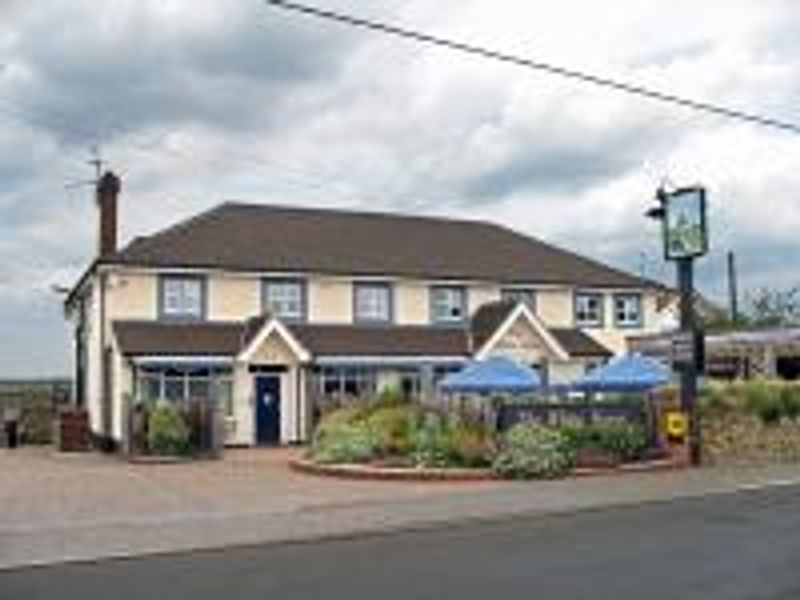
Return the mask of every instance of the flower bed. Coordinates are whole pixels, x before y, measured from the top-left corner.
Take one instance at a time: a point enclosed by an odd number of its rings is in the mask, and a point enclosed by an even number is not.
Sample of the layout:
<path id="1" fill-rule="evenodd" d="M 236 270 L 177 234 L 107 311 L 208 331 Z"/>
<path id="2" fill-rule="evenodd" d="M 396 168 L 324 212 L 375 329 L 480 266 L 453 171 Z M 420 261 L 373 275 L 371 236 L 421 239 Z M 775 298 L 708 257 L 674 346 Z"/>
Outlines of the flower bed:
<path id="1" fill-rule="evenodd" d="M 563 477 L 579 469 L 587 473 L 606 472 L 622 464 L 642 462 L 647 457 L 645 432 L 639 426 L 617 421 L 605 421 L 590 425 L 577 424 L 556 428 L 529 422 L 519 423 L 500 436 L 484 424 L 480 416 L 462 411 L 433 409 L 405 403 L 390 395 L 335 410 L 325 415 L 317 427 L 307 457 L 295 465 L 298 470 L 336 476 L 402 479 L 535 479 Z"/>

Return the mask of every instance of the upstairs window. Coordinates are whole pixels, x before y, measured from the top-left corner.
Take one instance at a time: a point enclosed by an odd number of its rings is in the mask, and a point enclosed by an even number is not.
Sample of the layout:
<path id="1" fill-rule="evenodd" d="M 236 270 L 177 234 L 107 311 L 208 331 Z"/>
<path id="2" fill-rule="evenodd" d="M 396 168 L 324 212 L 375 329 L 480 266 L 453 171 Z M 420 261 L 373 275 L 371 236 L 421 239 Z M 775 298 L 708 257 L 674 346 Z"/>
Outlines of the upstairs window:
<path id="1" fill-rule="evenodd" d="M 305 319 L 305 282 L 300 279 L 266 279 L 263 284 L 263 308 L 273 316 L 290 321 L 300 321 Z"/>
<path id="2" fill-rule="evenodd" d="M 464 287 L 458 286 L 435 286 L 431 288 L 431 319 L 434 324 L 460 324 L 466 319 L 467 315 L 466 291 Z"/>
<path id="3" fill-rule="evenodd" d="M 198 276 L 169 275 L 161 277 L 160 310 L 161 318 L 172 319 L 203 319 L 205 310 L 205 278 Z"/>
<path id="4" fill-rule="evenodd" d="M 392 289 L 390 285 L 385 283 L 356 283 L 354 289 L 354 316 L 356 321 L 365 322 L 378 322 L 387 323 L 392 320 Z"/>
<path id="5" fill-rule="evenodd" d="M 624 294 L 616 294 L 614 297 L 614 317 L 616 326 L 622 328 L 636 328 L 641 327 L 643 322 L 642 315 L 642 299 L 640 294 L 636 293 L 626 293 Z"/>
<path id="6" fill-rule="evenodd" d="M 574 309 L 574 321 L 577 326 L 586 327 L 603 327 L 603 315 L 604 309 L 603 294 L 595 292 L 578 292 L 575 294 Z"/>
<path id="7" fill-rule="evenodd" d="M 530 288 L 506 288 L 501 291 L 501 298 L 503 301 L 516 303 L 524 303 L 532 312 L 536 312 L 536 293 L 534 289 Z"/>

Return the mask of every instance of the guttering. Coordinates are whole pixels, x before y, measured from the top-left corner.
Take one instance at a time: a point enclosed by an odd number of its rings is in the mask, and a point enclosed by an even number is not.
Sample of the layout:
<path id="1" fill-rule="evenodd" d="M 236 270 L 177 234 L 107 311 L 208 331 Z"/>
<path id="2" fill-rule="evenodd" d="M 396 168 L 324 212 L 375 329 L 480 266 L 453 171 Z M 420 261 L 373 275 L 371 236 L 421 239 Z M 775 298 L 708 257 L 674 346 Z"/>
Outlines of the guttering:
<path id="1" fill-rule="evenodd" d="M 225 356 L 199 355 L 195 356 L 187 355 L 158 355 L 146 356 L 135 356 L 130 359 L 133 364 L 139 366 L 158 366 L 173 365 L 182 366 L 191 365 L 214 366 L 232 366 L 234 362 L 233 358 L 229 356 Z"/>

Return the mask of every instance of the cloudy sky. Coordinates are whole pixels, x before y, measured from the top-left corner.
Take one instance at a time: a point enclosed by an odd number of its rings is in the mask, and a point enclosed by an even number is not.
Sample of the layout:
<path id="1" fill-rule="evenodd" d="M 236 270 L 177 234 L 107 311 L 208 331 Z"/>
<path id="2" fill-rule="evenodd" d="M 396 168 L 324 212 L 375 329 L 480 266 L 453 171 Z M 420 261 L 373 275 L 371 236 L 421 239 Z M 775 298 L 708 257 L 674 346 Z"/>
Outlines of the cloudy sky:
<path id="1" fill-rule="evenodd" d="M 68 374 L 68 335 L 52 285 L 70 285 L 92 257 L 96 243 L 89 160 L 93 146 L 124 179 L 121 220 L 123 242 L 226 199 L 411 212 L 491 219 L 648 276 L 671 279 L 672 271 L 661 262 L 657 228 L 641 217 L 663 177 L 676 184 L 704 183 L 710 190 L 713 253 L 699 267 L 700 286 L 712 297 L 723 297 L 725 251 L 738 251 L 743 287 L 800 285 L 800 136 L 756 127 L 585 86 L 509 66 L 379 36 L 279 11 L 256 0 L 0 0 L 0 377 Z M 617 0 L 603 3 L 590 0 L 312 0 L 322 6 L 349 11 L 502 50 L 800 123 L 800 5 L 792 0 Z"/>

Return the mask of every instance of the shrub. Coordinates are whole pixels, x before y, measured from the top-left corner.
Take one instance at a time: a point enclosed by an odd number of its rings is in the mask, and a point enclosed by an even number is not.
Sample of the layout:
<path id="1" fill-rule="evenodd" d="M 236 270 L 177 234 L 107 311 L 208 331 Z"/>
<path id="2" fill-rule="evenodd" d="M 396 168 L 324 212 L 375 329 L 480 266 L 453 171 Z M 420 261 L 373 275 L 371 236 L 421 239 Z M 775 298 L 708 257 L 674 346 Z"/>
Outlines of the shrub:
<path id="1" fill-rule="evenodd" d="M 457 421 L 449 424 L 447 433 L 448 457 L 450 463 L 464 467 L 485 467 L 490 466 L 495 453 L 495 446 L 493 436 L 485 427 L 478 425 L 461 421 Z"/>
<path id="2" fill-rule="evenodd" d="M 709 416 L 730 414 L 736 407 L 735 397 L 731 390 L 730 386 L 722 385 L 715 382 L 709 382 L 700 390 L 699 403 L 699 407 L 702 413 Z"/>
<path id="3" fill-rule="evenodd" d="M 174 456 L 186 455 L 189 451 L 189 431 L 185 421 L 178 408 L 168 403 L 159 403 L 151 411 L 148 421 L 148 448 L 154 454 Z"/>
<path id="4" fill-rule="evenodd" d="M 566 474 L 574 465 L 574 453 L 566 437 L 558 431 L 535 423 L 519 423 L 510 429 L 503 438 L 500 451 L 493 461 L 493 469 L 503 476 L 520 479 L 543 478 L 554 478 Z"/>
<path id="5" fill-rule="evenodd" d="M 394 408 L 402 406 L 406 406 L 409 404 L 399 387 L 390 386 L 382 389 L 377 396 L 368 403 L 372 411 L 386 408 Z"/>
<path id="6" fill-rule="evenodd" d="M 366 422 L 375 437 L 377 452 L 384 456 L 403 456 L 411 454 L 415 444 L 414 435 L 416 427 L 417 413 L 411 406 L 395 406 L 378 407 L 367 417 Z"/>
<path id="7" fill-rule="evenodd" d="M 782 417 L 783 409 L 780 395 L 776 387 L 769 384 L 763 380 L 757 380 L 745 383 L 741 386 L 747 409 L 758 416 L 765 425 L 770 425 L 778 423 Z"/>
<path id="8" fill-rule="evenodd" d="M 609 454 L 623 462 L 636 460 L 642 457 L 647 445 L 646 433 L 642 425 L 621 421 L 602 421 L 597 423 L 565 426 L 560 429 L 573 451 L 595 451 Z"/>
<path id="9" fill-rule="evenodd" d="M 421 415 L 420 422 L 415 433 L 414 461 L 418 466 L 429 467 L 443 467 L 449 464 L 450 453 L 448 432 L 442 417 L 434 412 L 427 412 Z"/>
<path id="10" fill-rule="evenodd" d="M 780 396 L 781 412 L 783 416 L 791 420 L 797 420 L 800 415 L 800 387 L 794 385 L 786 384 L 780 389 Z"/>
<path id="11" fill-rule="evenodd" d="M 377 445 L 375 437 L 368 425 L 363 420 L 349 422 L 343 419 L 335 419 L 331 422 L 324 422 L 317 428 L 312 442 L 311 455 L 314 460 L 323 463 L 362 463 L 367 462 L 375 456 Z"/>

